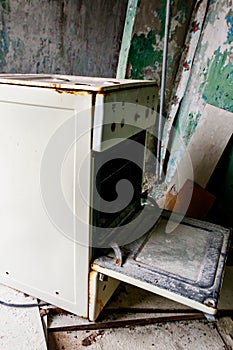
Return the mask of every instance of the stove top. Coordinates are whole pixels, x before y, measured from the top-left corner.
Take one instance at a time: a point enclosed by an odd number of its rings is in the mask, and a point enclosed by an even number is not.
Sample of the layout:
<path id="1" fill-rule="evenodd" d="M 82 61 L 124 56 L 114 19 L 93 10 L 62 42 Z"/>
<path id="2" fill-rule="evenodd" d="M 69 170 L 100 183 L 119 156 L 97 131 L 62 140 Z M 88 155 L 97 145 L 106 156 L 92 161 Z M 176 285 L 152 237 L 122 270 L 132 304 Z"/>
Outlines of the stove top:
<path id="1" fill-rule="evenodd" d="M 135 87 L 139 86 L 143 84 L 143 86 L 156 85 L 155 81 L 149 80 L 141 80 L 123 79 L 107 78 L 91 77 L 81 76 L 67 75 L 45 74 L 0 74 L 0 84 L 8 84 L 47 87 L 62 89 L 82 90 L 99 92 L 102 91 L 116 90 L 124 88 Z"/>

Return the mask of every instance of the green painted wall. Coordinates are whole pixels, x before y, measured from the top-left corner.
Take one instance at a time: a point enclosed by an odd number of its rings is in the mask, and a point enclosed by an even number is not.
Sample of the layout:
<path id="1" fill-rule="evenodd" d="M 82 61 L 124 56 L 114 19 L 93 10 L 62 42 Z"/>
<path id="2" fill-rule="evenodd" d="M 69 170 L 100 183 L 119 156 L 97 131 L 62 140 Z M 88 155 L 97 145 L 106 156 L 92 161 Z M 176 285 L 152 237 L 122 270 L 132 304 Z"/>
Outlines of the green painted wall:
<path id="1" fill-rule="evenodd" d="M 213 105 L 227 110 L 233 113 L 233 63 L 229 59 L 230 53 L 231 55 L 231 50 L 227 50 L 222 53 L 221 54 L 220 47 L 215 51 L 213 61 L 210 65 L 208 74 L 208 78 L 205 84 L 203 95 L 204 100 L 208 103 Z"/>
<path id="2" fill-rule="evenodd" d="M 129 55 L 128 64 L 127 77 L 135 79 L 155 79 L 160 87 L 163 48 L 164 30 L 165 26 L 166 4 L 166 0 L 159 0 L 155 1 L 147 0 L 141 0 L 139 3 Z M 166 105 L 168 105 L 181 54 L 193 6 L 196 1 L 174 0 L 171 3 L 171 22 L 169 38 L 168 57 L 167 81 L 166 88 Z"/>

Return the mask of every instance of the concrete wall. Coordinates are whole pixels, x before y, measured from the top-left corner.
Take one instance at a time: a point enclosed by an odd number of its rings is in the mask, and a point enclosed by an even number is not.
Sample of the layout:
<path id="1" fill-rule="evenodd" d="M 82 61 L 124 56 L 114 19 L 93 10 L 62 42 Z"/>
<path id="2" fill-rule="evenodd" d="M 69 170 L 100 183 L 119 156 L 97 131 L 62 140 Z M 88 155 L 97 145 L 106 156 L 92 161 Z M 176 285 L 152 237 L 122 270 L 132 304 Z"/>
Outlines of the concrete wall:
<path id="1" fill-rule="evenodd" d="M 59 73 L 115 77 L 127 5 L 127 0 L 39 0 L 35 1 L 29 0 L 0 0 L 0 72 L 41 73 Z M 134 78 L 156 79 L 160 83 L 165 17 L 166 0 L 141 0 L 139 3 L 130 53 L 128 76 Z M 167 95 L 168 100 L 175 75 L 192 9 L 193 3 L 183 0 L 172 0 L 172 21 L 170 35 Z"/>
<path id="2" fill-rule="evenodd" d="M 58 73 L 112 77 L 116 76 L 116 70 L 127 4 L 127 0 L 44 0 L 0 0 L 0 72 L 37 73 Z"/>
<path id="3" fill-rule="evenodd" d="M 179 128 L 186 144 L 192 135 L 188 131 L 191 122 L 196 124 L 196 115 L 201 116 L 206 103 L 213 104 L 213 105 L 227 110 L 233 113 L 233 10 L 232 1 L 216 0 L 212 0 L 210 5 L 208 11 L 204 27 L 193 66 L 191 76 L 185 97 L 183 101 L 179 115 Z M 192 115 L 192 118 L 187 118 L 188 115 Z"/>

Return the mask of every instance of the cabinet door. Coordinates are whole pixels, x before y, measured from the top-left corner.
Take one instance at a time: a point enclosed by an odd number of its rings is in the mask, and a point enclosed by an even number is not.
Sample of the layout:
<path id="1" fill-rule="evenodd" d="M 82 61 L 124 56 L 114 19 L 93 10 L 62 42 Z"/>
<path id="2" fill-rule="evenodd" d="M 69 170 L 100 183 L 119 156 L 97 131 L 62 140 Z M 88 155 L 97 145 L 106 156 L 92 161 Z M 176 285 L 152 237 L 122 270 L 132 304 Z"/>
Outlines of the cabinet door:
<path id="1" fill-rule="evenodd" d="M 83 92 L 74 94 L 66 92 L 58 92 L 54 89 L 6 84 L 0 84 L 0 223 L 0 282 L 51 303 L 72 312 L 87 317 L 88 309 L 88 279 L 90 256 L 89 241 L 89 226 L 82 224 L 81 220 L 74 224 L 73 213 L 77 213 L 85 222 L 89 223 L 89 204 L 88 200 L 90 188 L 90 162 L 84 160 L 90 149 L 91 133 L 86 132 L 91 129 L 92 95 Z M 83 185 L 76 186 L 75 170 L 78 175 L 82 171 L 86 174 L 79 182 Z M 82 231 L 82 245 L 75 241 L 75 234 Z"/>

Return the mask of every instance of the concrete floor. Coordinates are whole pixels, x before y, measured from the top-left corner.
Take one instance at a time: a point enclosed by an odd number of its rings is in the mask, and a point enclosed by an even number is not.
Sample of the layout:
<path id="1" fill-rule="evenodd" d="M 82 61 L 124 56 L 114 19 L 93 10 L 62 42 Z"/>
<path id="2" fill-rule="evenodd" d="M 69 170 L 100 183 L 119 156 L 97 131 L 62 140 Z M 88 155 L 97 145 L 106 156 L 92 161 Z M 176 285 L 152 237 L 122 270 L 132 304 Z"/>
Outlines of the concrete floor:
<path id="1" fill-rule="evenodd" d="M 91 331 L 61 332 L 55 333 L 51 333 L 49 337 L 49 349 L 53 350 L 76 349 L 83 349 L 88 347 L 91 350 L 123 350 L 131 350 L 135 349 L 140 350 L 147 350 L 151 349 L 156 350 L 223 350 L 230 349 L 224 342 L 219 332 L 216 324 L 208 323 L 208 321 L 202 320 L 200 321 L 186 321 L 135 327 L 115 329 Z"/>
<path id="2" fill-rule="evenodd" d="M 48 340 L 48 350 L 68 350 L 89 348 L 91 350 L 115 350 L 119 349 L 130 350 L 145 350 L 149 349 L 160 350 L 229 350 L 233 349 L 233 322 L 231 317 L 223 317 L 212 323 L 204 319 L 199 320 L 159 323 L 141 326 L 130 326 L 123 328 L 117 328 L 64 332 L 55 332 L 49 333 Z M 188 307 L 170 300 L 126 284 L 122 284 L 109 303 L 106 307 L 107 311 L 100 321 L 104 321 L 125 320 L 134 318 L 153 317 L 164 315 L 170 315 L 166 311 L 170 310 L 175 315 L 181 315 L 182 311 L 186 312 L 193 311 Z M 219 302 L 219 310 L 225 312 L 233 309 L 233 267 L 227 267 Z M 88 321 L 81 320 L 77 316 L 70 314 L 61 314 L 50 318 L 49 328 L 68 325 L 86 325 Z M 123 314 L 119 313 L 120 309 L 128 309 L 141 310 L 139 309 L 148 310 L 148 314 L 140 312 L 137 314 L 133 313 Z M 155 307 L 162 311 L 160 314 L 152 313 Z M 113 313 L 117 310 L 116 314 Z"/>
<path id="3" fill-rule="evenodd" d="M 145 350 L 149 349 L 160 350 L 233 350 L 233 322 L 230 316 L 221 318 L 212 324 L 205 319 L 174 322 L 159 323 L 148 324 L 143 326 L 129 326 L 125 327 L 100 329 L 100 323 L 94 325 L 96 330 L 62 331 L 53 331 L 58 326 L 80 325 L 89 328 L 90 322 L 68 313 L 62 312 L 53 316 L 48 315 L 47 323 L 48 337 L 48 350 L 72 350 L 88 348 L 92 350 L 115 350 L 119 349 L 130 350 Z M 175 302 L 126 284 L 122 284 L 107 306 L 102 316 L 98 322 L 133 321 L 138 319 L 162 317 L 161 315 L 169 316 L 168 311 L 173 315 L 192 315 L 194 310 Z M 45 350 L 46 346 L 44 334 L 38 308 L 24 309 L 18 309 L 0 306 L 0 350 Z M 233 267 L 227 267 L 219 304 L 220 311 L 233 313 Z M 2 299 L 8 302 L 33 302 L 32 298 L 1 285 L 0 293 Z"/>
<path id="4" fill-rule="evenodd" d="M 231 317 L 223 317 L 212 323 L 204 319 L 174 322 L 158 323 L 149 324 L 142 326 L 129 326 L 125 327 L 100 329 L 100 322 L 110 323 L 115 321 L 125 322 L 139 320 L 172 315 L 183 315 L 188 316 L 193 315 L 193 310 L 188 307 L 146 291 L 127 284 L 121 284 L 105 309 L 96 326 L 96 330 L 62 331 L 56 332 L 52 331 L 59 326 L 81 325 L 90 328 L 90 322 L 72 314 L 61 312 L 61 314 L 48 315 L 47 324 L 48 337 L 46 346 L 45 337 L 38 308 L 17 309 L 0 305 L 0 350 L 46 350 L 72 350 L 89 348 L 91 350 L 135 350 L 148 350 L 152 349 L 157 350 L 233 350 L 233 321 Z M 226 271 L 219 302 L 219 311 L 233 315 L 233 267 L 229 266 Z M 12 303 L 33 303 L 34 299 L 10 288 L 0 285 L 1 300 Z"/>

